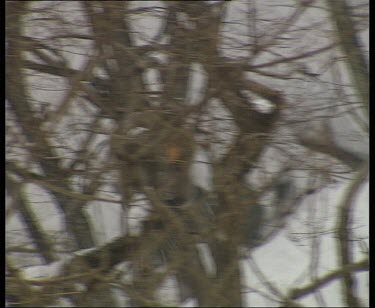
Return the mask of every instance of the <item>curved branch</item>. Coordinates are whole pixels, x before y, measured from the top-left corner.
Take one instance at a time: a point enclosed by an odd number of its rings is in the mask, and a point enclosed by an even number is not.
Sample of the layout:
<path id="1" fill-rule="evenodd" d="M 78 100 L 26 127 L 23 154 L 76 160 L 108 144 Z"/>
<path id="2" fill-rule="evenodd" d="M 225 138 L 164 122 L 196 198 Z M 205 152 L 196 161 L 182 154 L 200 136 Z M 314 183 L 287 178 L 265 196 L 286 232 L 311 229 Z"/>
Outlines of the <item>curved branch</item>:
<path id="1" fill-rule="evenodd" d="M 339 207 L 339 210 L 337 226 L 338 240 L 338 255 L 343 268 L 352 263 L 353 255 L 352 239 L 351 234 L 352 213 L 352 209 L 354 206 L 354 200 L 360 188 L 365 182 L 368 175 L 368 162 L 362 166 L 356 177 L 348 188 Z M 354 277 L 349 270 L 342 275 L 344 292 L 346 299 L 346 303 L 351 307 L 359 307 L 360 305 L 359 301 L 355 293 L 356 282 Z"/>
<path id="2" fill-rule="evenodd" d="M 369 259 L 364 259 L 364 260 L 354 263 L 348 265 L 322 277 L 317 279 L 311 283 L 303 287 L 292 290 L 288 298 L 295 300 L 308 295 L 323 287 L 329 283 L 337 279 L 341 279 L 345 275 L 348 273 L 363 271 L 367 271 L 369 268 Z"/>

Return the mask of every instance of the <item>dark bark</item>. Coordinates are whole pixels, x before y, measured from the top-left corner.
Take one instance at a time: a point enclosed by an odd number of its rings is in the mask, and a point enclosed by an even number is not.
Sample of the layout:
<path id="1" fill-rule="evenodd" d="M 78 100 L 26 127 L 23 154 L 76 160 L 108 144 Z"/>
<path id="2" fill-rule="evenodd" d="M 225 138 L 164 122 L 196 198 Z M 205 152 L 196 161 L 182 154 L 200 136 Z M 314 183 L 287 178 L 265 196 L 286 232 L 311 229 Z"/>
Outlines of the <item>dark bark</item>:
<path id="1" fill-rule="evenodd" d="M 331 18 L 336 27 L 340 47 L 346 57 L 348 67 L 357 95 L 366 111 L 368 116 L 369 108 L 369 76 L 368 65 L 365 59 L 359 37 L 357 28 L 352 16 L 351 9 L 348 5 L 346 0 L 334 0 L 326 2 L 331 11 Z"/>

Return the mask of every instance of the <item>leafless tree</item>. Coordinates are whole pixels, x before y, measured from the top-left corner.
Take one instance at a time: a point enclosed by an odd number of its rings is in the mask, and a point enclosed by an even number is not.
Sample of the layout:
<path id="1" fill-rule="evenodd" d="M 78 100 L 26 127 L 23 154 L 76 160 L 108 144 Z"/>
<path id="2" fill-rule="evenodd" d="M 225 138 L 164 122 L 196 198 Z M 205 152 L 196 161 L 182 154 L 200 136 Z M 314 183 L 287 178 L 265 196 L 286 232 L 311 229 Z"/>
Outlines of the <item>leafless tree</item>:
<path id="1" fill-rule="evenodd" d="M 74 306 L 165 306 L 160 293 L 167 280 L 172 278 L 179 303 L 194 297 L 199 306 L 246 306 L 245 294 L 249 290 L 279 306 L 302 306 L 304 296 L 313 295 L 320 306 L 327 306 L 321 291 L 332 281 L 343 283 L 342 304 L 357 308 L 365 304 L 358 294 L 357 272 L 368 271 L 368 257 L 358 258 L 358 249 L 364 242 L 356 238 L 353 222 L 357 194 L 368 178 L 368 71 L 365 46 L 360 45 L 360 36 L 368 27 L 368 1 L 275 1 L 152 1 L 148 2 L 108 1 L 7 1 L 6 6 L 6 180 L 7 206 L 6 294 L 8 306 L 46 306 L 67 304 Z M 304 208 L 309 217 L 301 225 L 312 234 L 307 242 L 311 250 L 308 283 L 281 290 L 266 276 L 253 257 L 254 251 L 271 244 L 280 232 L 287 231 L 292 221 Z M 318 211 L 324 204 L 308 207 L 305 201 L 320 195 L 325 188 L 349 182 L 342 199 L 329 205 L 336 213 L 337 221 L 332 230 L 316 221 L 324 217 Z M 337 243 L 338 267 L 329 273 L 318 270 L 322 253 L 319 242 L 331 232 Z M 25 273 L 24 267 L 40 264 L 45 266 L 60 265 L 52 277 L 30 278 Z M 196 184 L 198 153 L 207 157 L 198 166 L 206 165 L 210 179 L 205 186 Z M 138 222 L 139 232 L 134 234 L 131 214 L 142 209 L 145 214 Z M 353 138 L 339 133 L 345 125 L 355 125 L 358 134 Z M 244 275 L 239 265 L 244 259 L 252 270 L 252 278 Z M 266 288 L 266 292 L 251 285 L 255 278 Z M 118 237 L 105 236 L 115 226 Z M 50 224 L 59 223 L 62 228 L 51 228 Z"/>

